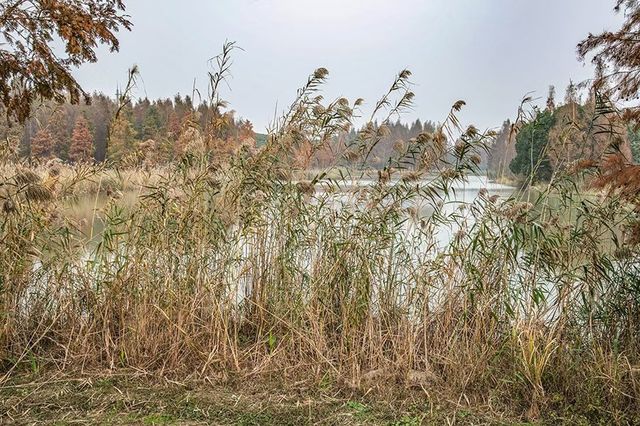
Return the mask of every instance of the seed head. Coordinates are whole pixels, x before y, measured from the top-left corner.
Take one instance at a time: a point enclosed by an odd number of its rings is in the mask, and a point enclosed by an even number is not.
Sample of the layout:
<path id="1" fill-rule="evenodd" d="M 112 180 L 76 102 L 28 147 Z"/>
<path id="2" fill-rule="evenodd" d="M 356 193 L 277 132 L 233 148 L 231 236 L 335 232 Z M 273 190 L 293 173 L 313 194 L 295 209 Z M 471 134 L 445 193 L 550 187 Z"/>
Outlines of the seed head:
<path id="1" fill-rule="evenodd" d="M 2 208 L 4 213 L 7 214 L 14 212 L 16 209 L 14 203 L 10 200 L 6 199 L 3 204 L 3 208 Z"/>

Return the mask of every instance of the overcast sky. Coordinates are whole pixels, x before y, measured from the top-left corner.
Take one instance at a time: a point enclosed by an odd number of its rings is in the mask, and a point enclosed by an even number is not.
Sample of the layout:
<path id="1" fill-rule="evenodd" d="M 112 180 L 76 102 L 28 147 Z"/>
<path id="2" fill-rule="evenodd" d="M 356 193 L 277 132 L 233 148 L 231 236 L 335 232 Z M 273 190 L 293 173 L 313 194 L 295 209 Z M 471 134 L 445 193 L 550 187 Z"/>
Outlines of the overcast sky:
<path id="1" fill-rule="evenodd" d="M 142 80 L 136 93 L 138 97 L 171 97 L 175 94 L 191 95 L 194 79 L 202 90 L 206 88 L 207 60 L 218 53 L 225 39 L 236 41 L 244 50 L 235 53 L 230 88 L 224 94 L 238 115 L 250 119 L 258 132 L 262 131 L 272 119 L 277 104 L 279 112 L 292 101 L 296 90 L 316 67 L 325 67 L 331 72 L 324 96 L 346 96 L 351 99 L 365 98 L 365 113 L 385 91 L 398 71 L 406 67 L 413 72 L 415 107 L 402 120 L 443 120 L 453 102 L 463 98 L 468 104 L 462 117 L 464 122 L 484 128 L 499 126 L 505 118 L 513 116 L 522 97 L 530 91 L 545 99 L 549 84 L 556 85 L 561 98 L 570 78 L 580 82 L 592 76 L 591 66 L 578 63 L 575 51 L 576 44 L 589 33 L 617 27 L 622 20 L 612 12 L 613 0 L 220 0 L 127 0 L 125 4 L 135 26 L 130 33 L 120 33 L 121 49 L 117 54 L 100 53 L 98 63 L 85 66 L 76 73 L 85 88 L 112 94 L 125 82 L 127 68 L 136 63 L 140 67 Z"/>

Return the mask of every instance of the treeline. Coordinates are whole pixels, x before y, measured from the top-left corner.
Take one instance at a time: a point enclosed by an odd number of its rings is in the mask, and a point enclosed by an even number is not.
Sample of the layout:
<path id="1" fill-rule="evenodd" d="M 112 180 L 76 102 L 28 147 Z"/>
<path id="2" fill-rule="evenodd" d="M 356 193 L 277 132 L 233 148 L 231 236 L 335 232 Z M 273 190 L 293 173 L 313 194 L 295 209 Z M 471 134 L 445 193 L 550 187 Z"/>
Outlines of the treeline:
<path id="1" fill-rule="evenodd" d="M 359 133 L 363 132 L 363 128 L 358 131 L 354 128 L 340 134 L 328 143 L 322 145 L 317 151 L 311 152 L 311 143 L 302 144 L 296 154 L 297 160 L 294 164 L 301 168 L 321 168 L 340 163 L 350 165 L 381 169 L 388 165 L 389 160 L 399 153 L 403 152 L 408 142 L 422 133 L 432 133 L 436 130 L 437 124 L 431 121 L 422 122 L 419 118 L 412 123 L 403 123 L 399 120 L 384 124 L 376 122 L 372 123 L 372 132 L 378 135 L 374 140 L 370 151 L 365 158 L 353 159 L 347 154 L 348 148 L 358 137 Z"/>
<path id="2" fill-rule="evenodd" d="M 406 143 L 411 139 L 415 138 L 422 133 L 434 133 L 438 124 L 431 121 L 427 121 L 422 123 L 419 119 L 409 125 L 401 123 L 399 120 L 394 123 L 387 125 L 385 130 L 384 135 L 371 151 L 367 164 L 368 165 L 375 168 L 381 168 L 385 166 L 389 158 L 393 158 L 396 153 L 404 151 Z M 378 127 L 375 122 L 373 127 Z M 352 138 L 356 134 L 352 132 Z"/>
<path id="3" fill-rule="evenodd" d="M 117 100 L 102 94 L 93 94 L 89 104 L 78 104 L 49 102 L 36 109 L 23 127 L 3 121 L 0 125 L 0 138 L 18 141 L 20 154 L 25 157 L 43 159 L 58 158 L 67 162 L 118 161 L 134 154 L 148 161 L 158 163 L 168 162 L 188 151 L 198 152 L 209 149 L 221 155 L 230 155 L 243 145 L 255 146 L 255 135 L 250 121 L 236 118 L 233 111 L 223 112 L 205 103 L 195 105 L 191 98 L 178 95 L 171 99 L 150 100 L 146 98 L 119 107 Z"/>
<path id="4" fill-rule="evenodd" d="M 18 142 L 21 156 L 44 160 L 57 158 L 66 162 L 101 162 L 106 160 L 117 162 L 132 156 L 153 163 L 167 163 L 188 152 L 195 153 L 211 152 L 215 156 L 232 156 L 242 147 L 258 149 L 268 141 L 266 135 L 256 134 L 250 121 L 236 118 L 233 111 L 223 112 L 204 103 L 195 106 L 190 96 L 182 97 L 178 95 L 172 99 L 151 100 L 144 98 L 121 107 L 117 105 L 117 100 L 97 92 L 91 98 L 90 104 L 59 104 L 52 102 L 39 106 L 24 126 L 0 124 L 0 139 L 11 139 Z M 375 129 L 385 128 L 364 163 L 366 167 L 383 168 L 394 154 L 402 151 L 407 142 L 422 133 L 433 133 L 437 127 L 435 122 L 418 120 L 408 124 L 398 120 L 384 125 L 373 123 Z M 335 164 L 351 141 L 357 138 L 358 132 L 352 128 L 318 150 L 311 153 L 309 146 L 302 143 L 293 160 L 293 165 L 302 168 L 319 168 Z"/>
<path id="5" fill-rule="evenodd" d="M 44 160 L 58 158 L 66 162 L 121 161 L 127 159 L 155 164 L 167 163 L 187 153 L 209 153 L 215 158 L 229 158 L 237 154 L 240 149 L 257 150 L 267 142 L 267 135 L 255 134 L 251 121 L 236 118 L 234 111 L 223 111 L 204 102 L 195 105 L 191 98 L 178 95 L 171 99 L 150 100 L 146 98 L 120 105 L 118 100 L 96 92 L 89 104 L 47 103 L 36 109 L 23 127 L 0 120 L 0 140 L 10 139 L 18 143 L 21 156 Z M 578 162 L 597 162 L 610 150 L 617 150 L 630 160 L 640 161 L 640 132 L 632 126 L 625 125 L 607 106 L 604 100 L 591 93 L 583 102 L 576 86 L 571 83 L 561 104 L 556 104 L 554 89 L 550 91 L 545 109 L 534 108 L 532 116 L 520 127 L 508 120 L 503 123 L 480 165 L 490 177 L 512 179 L 529 176 L 535 181 L 547 181 L 556 172 L 573 166 Z M 438 123 L 418 120 L 408 124 L 397 121 L 383 124 L 373 123 L 373 128 L 380 136 L 362 163 L 343 156 L 347 148 L 359 135 L 354 127 L 315 150 L 310 142 L 300 144 L 291 161 L 296 168 L 323 168 L 337 163 L 352 164 L 379 169 L 384 168 L 396 154 L 402 152 L 409 141 L 422 133 L 434 133 Z"/>
<path id="6" fill-rule="evenodd" d="M 490 176 L 498 178 L 513 178 L 522 177 L 529 178 L 533 181 L 549 181 L 554 173 L 597 164 L 608 153 L 619 153 L 630 162 L 640 160 L 640 134 L 635 127 L 624 123 L 605 98 L 593 92 L 589 93 L 583 101 L 577 88 L 572 82 L 567 89 L 562 104 L 556 104 L 555 89 L 551 86 L 545 109 L 534 108 L 531 119 L 521 126 L 505 121 L 488 153 L 487 164 L 487 171 Z"/>

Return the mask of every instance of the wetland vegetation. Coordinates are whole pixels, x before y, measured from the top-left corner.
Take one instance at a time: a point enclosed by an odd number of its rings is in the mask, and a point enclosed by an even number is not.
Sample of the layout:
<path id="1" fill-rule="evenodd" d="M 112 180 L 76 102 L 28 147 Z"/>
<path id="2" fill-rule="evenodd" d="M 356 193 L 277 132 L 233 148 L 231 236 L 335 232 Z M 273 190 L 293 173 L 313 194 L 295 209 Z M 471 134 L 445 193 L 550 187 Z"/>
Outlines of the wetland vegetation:
<path id="1" fill-rule="evenodd" d="M 11 126 L 4 127 L 0 156 L 0 396 L 0 421 L 29 423 L 83 420 L 89 423 L 354 424 L 518 423 L 636 423 L 640 421 L 640 241 L 636 120 L 633 108 L 619 106 L 607 88 L 603 61 L 594 84 L 582 92 L 571 85 L 563 102 L 556 102 L 552 90 L 544 109 L 523 101 L 516 118 L 497 131 L 484 131 L 459 121 L 465 103 L 458 100 L 440 120 L 403 125 L 396 117 L 414 103 L 410 70 L 400 71 L 378 102 L 365 113 L 362 101 L 320 96 L 329 72 L 321 67 L 310 75 L 293 102 L 266 135 L 256 135 L 248 121 L 236 118 L 220 95 L 236 45 L 226 42 L 209 75 L 209 95 L 197 106 L 190 98 L 155 102 L 131 100 L 138 73 L 132 68 L 127 88 L 114 99 L 94 95 L 92 106 L 74 104 L 80 93 L 69 79 L 48 91 L 19 77 L 19 62 L 0 65 L 4 107 Z M 11 2 L 17 9 L 0 4 L 0 19 L 17 12 L 20 23 L 32 17 L 22 3 L 39 4 L 45 15 L 62 21 L 81 12 L 59 2 Z M 99 6 L 111 24 L 87 34 L 113 44 L 112 31 L 128 24 L 119 1 L 77 1 Z M 637 2 L 619 2 L 629 22 L 623 31 L 635 30 L 640 18 Z M 602 46 L 591 38 L 579 46 L 584 53 Z M 6 37 L 22 28 L 0 20 Z M 56 101 L 36 103 L 40 96 Z"/>

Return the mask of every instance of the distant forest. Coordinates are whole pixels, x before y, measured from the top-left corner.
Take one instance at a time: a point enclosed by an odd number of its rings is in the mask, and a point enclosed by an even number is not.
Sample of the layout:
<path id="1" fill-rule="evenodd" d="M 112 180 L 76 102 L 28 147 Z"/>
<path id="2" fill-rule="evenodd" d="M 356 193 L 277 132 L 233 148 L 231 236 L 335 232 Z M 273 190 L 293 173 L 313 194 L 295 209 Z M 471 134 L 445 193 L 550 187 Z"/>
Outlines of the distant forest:
<path id="1" fill-rule="evenodd" d="M 232 155 L 242 148 L 258 149 L 267 143 L 267 135 L 254 132 L 253 125 L 249 120 L 236 118 L 235 111 L 222 112 L 217 108 L 212 108 L 206 103 L 194 104 L 191 97 L 178 95 L 171 99 L 150 100 L 145 98 L 131 103 L 120 110 L 115 99 L 102 94 L 93 94 L 90 103 L 77 105 L 49 103 L 38 108 L 24 126 L 0 124 L 0 139 L 9 138 L 19 142 L 19 151 L 22 156 L 42 160 L 57 158 L 66 162 L 109 161 L 117 162 L 132 156 L 147 161 L 160 164 L 172 161 L 188 152 L 197 153 L 207 150 L 223 156 Z M 386 126 L 385 135 L 371 152 L 367 165 L 371 167 L 382 167 L 387 159 L 406 142 L 424 132 L 433 132 L 437 126 L 434 122 L 417 120 L 409 125 L 398 121 Z M 356 130 L 352 129 L 333 144 L 334 152 L 330 147 L 313 154 L 307 166 L 322 167 L 333 163 L 340 144 L 356 138 Z M 213 140 L 215 146 L 205 146 L 209 140 Z"/>
<path id="2" fill-rule="evenodd" d="M 168 162 L 189 150 L 198 150 L 199 133 L 205 130 L 214 131 L 220 145 L 233 145 L 234 148 L 243 143 L 255 143 L 255 134 L 249 120 L 236 119 L 233 112 L 220 113 L 205 103 L 195 105 L 189 96 L 157 100 L 142 99 L 119 108 L 116 100 L 103 94 L 92 94 L 90 103 L 77 105 L 49 103 L 38 108 L 23 127 L 7 125 L 0 126 L 0 138 L 12 137 L 19 142 L 20 155 L 40 159 L 58 158 L 69 162 L 92 161 L 101 162 L 107 160 L 118 161 L 130 155 L 143 154 L 147 160 L 159 163 Z"/>
<path id="3" fill-rule="evenodd" d="M 103 94 L 93 94 L 90 103 L 76 105 L 50 102 L 39 107 L 23 127 L 0 120 L 0 138 L 13 140 L 22 156 L 39 162 L 57 158 L 65 162 L 120 162 L 162 164 L 170 162 L 188 153 L 209 153 L 220 158 L 235 156 L 242 150 L 255 152 L 267 143 L 268 136 L 255 132 L 249 120 L 237 118 L 234 111 L 223 112 L 205 103 L 195 104 L 189 96 L 155 100 L 140 99 L 119 108 L 117 100 Z M 610 142 L 597 131 L 585 131 L 592 126 L 611 127 L 613 123 L 598 121 L 595 98 L 589 94 L 583 102 L 577 88 L 572 83 L 567 89 L 563 102 L 556 104 L 555 91 L 551 88 L 545 109 L 535 108 L 532 120 L 516 133 L 510 120 L 505 121 L 481 159 L 480 168 L 491 177 L 511 179 L 531 175 L 530 164 L 539 164 L 533 174 L 536 180 L 548 180 L 554 171 L 568 167 L 577 160 L 598 160 Z M 417 120 L 409 124 L 397 121 L 386 124 L 381 140 L 373 148 L 366 160 L 364 166 L 380 169 L 412 139 L 423 133 L 433 133 L 439 125 L 435 122 Z M 322 168 L 333 164 L 346 145 L 357 137 L 357 130 L 352 128 L 313 153 L 308 144 L 301 143 L 292 164 L 298 168 Z M 616 146 L 627 158 L 640 159 L 640 133 L 629 128 Z"/>

